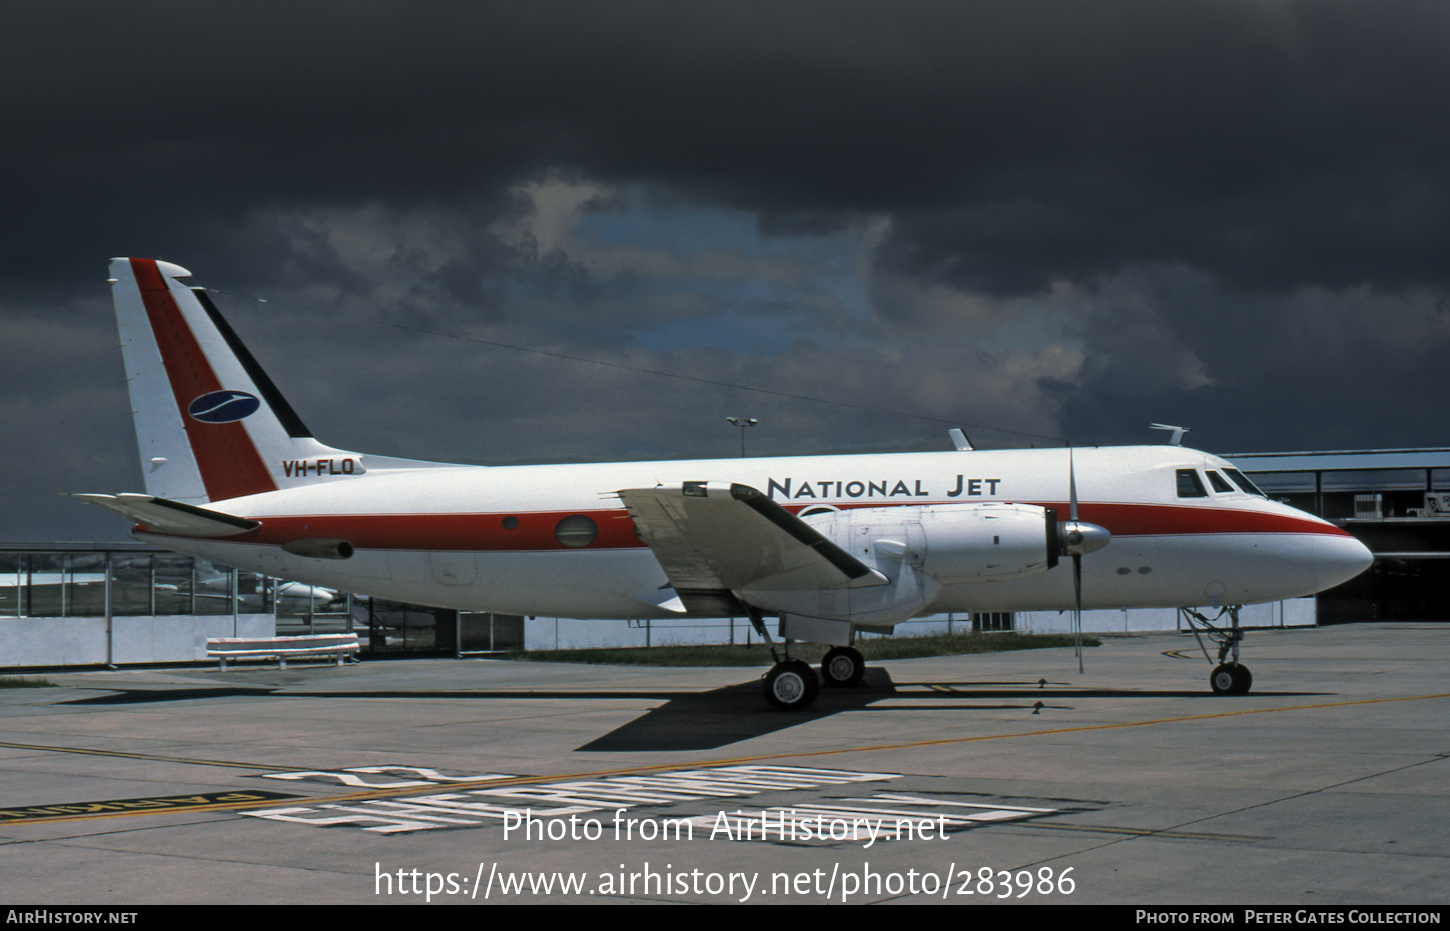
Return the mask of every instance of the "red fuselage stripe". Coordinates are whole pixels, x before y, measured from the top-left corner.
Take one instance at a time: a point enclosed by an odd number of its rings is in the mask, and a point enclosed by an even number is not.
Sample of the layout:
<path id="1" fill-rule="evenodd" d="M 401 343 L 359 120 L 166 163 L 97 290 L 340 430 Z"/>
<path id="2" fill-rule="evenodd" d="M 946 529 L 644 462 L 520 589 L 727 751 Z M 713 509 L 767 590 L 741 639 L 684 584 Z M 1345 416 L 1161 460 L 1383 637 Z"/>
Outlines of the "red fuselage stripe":
<path id="1" fill-rule="evenodd" d="M 278 545 L 300 539 L 342 539 L 361 549 L 436 550 L 527 552 L 570 549 L 555 536 L 556 524 L 575 513 L 588 516 L 598 525 L 598 534 L 586 549 L 623 549 L 644 547 L 625 509 L 589 511 L 452 514 L 376 514 L 372 515 L 259 517 L 261 528 L 225 539 L 230 542 Z M 1212 534 L 1304 534 L 1348 536 L 1342 529 L 1315 520 L 1247 510 L 1188 506 L 1082 503 L 1079 519 L 1106 527 L 1115 537 L 1155 537 Z M 1046 504 L 1058 510 L 1059 519 L 1067 519 L 1067 504 Z M 518 521 L 514 527 L 504 525 L 509 518 Z"/>
<path id="2" fill-rule="evenodd" d="M 1116 537 L 1161 536 L 1203 534 L 1312 534 L 1350 537 L 1348 533 L 1340 528 L 1311 518 L 1257 511 L 1222 507 L 1116 503 L 1112 504 L 1080 503 L 1079 520 L 1104 526 Z M 1069 505 L 1064 503 L 1042 505 L 1057 509 L 1059 521 L 1068 519 Z"/>

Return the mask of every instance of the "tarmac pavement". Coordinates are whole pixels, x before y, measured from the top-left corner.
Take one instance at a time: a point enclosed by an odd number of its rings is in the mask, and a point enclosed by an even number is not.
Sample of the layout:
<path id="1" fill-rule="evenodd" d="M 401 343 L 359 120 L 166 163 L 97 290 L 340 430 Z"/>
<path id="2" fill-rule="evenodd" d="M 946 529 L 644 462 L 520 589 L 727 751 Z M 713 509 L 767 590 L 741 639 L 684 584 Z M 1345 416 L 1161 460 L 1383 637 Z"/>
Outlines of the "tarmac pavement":
<path id="1" fill-rule="evenodd" d="M 1450 887 L 1450 624 L 1387 623 L 1249 633 L 1243 656 L 1256 681 L 1248 696 L 1213 696 L 1194 639 L 1169 634 L 1110 639 L 1088 651 L 1081 676 L 1070 649 L 884 662 L 857 689 L 825 690 L 808 713 L 773 712 L 760 694 L 761 668 L 663 669 L 435 659 L 374 661 L 343 667 L 135 669 L 49 674 L 58 688 L 0 690 L 0 843 L 4 843 L 3 897 L 9 904 L 320 903 L 662 902 L 1127 904 L 1149 906 L 1439 906 Z"/>

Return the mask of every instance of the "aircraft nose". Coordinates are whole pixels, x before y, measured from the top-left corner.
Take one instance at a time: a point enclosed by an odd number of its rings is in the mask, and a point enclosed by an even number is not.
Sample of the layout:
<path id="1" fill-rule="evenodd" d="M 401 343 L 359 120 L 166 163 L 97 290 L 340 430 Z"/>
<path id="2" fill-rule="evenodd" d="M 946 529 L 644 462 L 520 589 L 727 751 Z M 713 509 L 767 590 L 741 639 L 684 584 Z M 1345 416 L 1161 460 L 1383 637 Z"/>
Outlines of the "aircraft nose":
<path id="1" fill-rule="evenodd" d="M 1319 538 L 1316 548 L 1315 569 L 1318 582 L 1322 589 L 1333 587 L 1356 577 L 1368 568 L 1373 562 L 1373 554 L 1362 542 L 1351 536 L 1332 536 L 1326 535 Z"/>

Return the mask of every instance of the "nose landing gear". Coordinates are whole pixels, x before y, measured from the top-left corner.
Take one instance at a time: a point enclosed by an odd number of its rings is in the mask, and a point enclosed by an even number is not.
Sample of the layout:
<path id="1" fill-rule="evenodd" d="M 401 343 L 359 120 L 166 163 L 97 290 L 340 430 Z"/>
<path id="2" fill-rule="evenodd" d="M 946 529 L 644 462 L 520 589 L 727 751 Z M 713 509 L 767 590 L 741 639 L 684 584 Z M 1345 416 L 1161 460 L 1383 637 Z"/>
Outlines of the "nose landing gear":
<path id="1" fill-rule="evenodd" d="M 1248 692 L 1252 684 L 1252 676 L 1247 666 L 1240 664 L 1221 664 L 1215 667 L 1210 677 L 1210 683 L 1214 693 L 1231 695 L 1244 694 Z"/>
<path id="2" fill-rule="evenodd" d="M 1207 660 L 1208 652 L 1199 633 L 1200 625 L 1211 640 L 1218 644 L 1217 664 L 1210 675 L 1210 685 L 1214 694 L 1227 695 L 1240 695 L 1249 693 L 1253 679 L 1248 667 L 1239 662 L 1239 644 L 1244 638 L 1244 633 L 1239 626 L 1239 613 L 1241 606 L 1231 605 L 1224 608 L 1211 620 L 1193 608 L 1182 609 L 1196 638 Z M 1214 625 L 1227 612 L 1230 619 L 1230 626 L 1225 628 Z"/>

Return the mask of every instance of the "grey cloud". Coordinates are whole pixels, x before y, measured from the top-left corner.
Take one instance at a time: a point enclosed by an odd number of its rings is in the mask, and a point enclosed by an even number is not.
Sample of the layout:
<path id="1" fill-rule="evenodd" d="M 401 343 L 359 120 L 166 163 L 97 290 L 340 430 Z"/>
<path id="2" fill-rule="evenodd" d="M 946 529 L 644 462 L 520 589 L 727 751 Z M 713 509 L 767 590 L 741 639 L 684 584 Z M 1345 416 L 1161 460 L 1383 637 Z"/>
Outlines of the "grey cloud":
<path id="1" fill-rule="evenodd" d="M 819 229 L 877 211 L 897 216 L 888 257 L 903 269 L 1002 293 L 1158 261 L 1183 261 L 1247 285 L 1440 280 L 1435 240 L 1444 238 L 1450 63 L 1443 54 L 1450 14 L 1436 4 L 1315 1 L 1251 3 L 1133 0 L 1087 4 L 1038 1 L 1012 4 L 550 4 L 388 4 L 246 5 L 200 10 L 189 4 L 82 5 L 93 30 L 66 29 L 67 4 L 34 7 L 3 72 L 24 126 L 6 160 L 31 180 L 19 203 L 66 223 L 98 208 L 137 231 L 170 225 L 201 205 L 215 222 L 235 221 L 259 202 L 456 204 L 460 196 L 486 197 L 554 165 L 602 180 L 651 182 L 695 199 L 755 211 L 777 226 L 796 216 Z"/>

